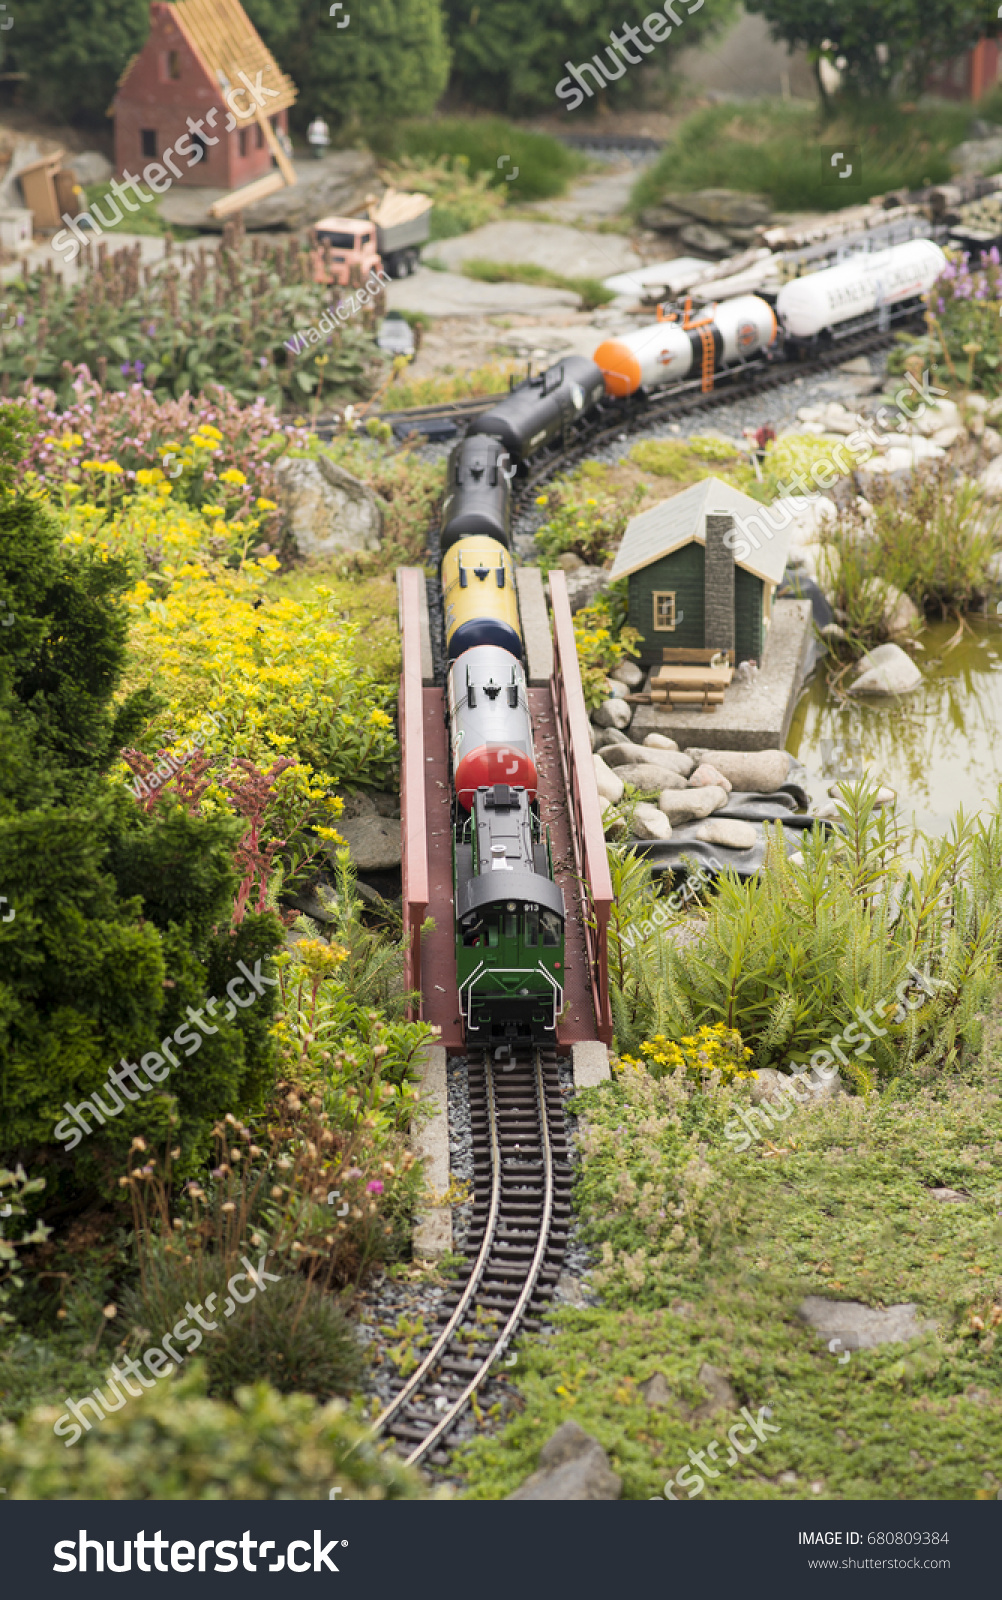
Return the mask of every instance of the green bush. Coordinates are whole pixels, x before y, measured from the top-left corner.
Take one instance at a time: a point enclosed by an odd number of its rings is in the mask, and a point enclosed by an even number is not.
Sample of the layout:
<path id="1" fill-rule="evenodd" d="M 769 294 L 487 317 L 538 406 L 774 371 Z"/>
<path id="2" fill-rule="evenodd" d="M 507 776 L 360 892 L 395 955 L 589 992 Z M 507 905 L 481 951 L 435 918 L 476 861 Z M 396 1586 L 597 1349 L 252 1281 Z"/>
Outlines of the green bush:
<path id="1" fill-rule="evenodd" d="M 533 200 L 551 198 L 563 193 L 569 180 L 588 166 L 583 157 L 547 134 L 529 132 L 496 118 L 454 119 L 405 124 L 397 129 L 392 136 L 400 154 L 434 160 L 444 157 L 465 158 L 471 176 L 485 174 L 493 185 L 510 199 Z M 519 176 L 508 181 L 517 166 Z M 510 159 L 499 166 L 499 160 L 506 155 Z"/>
<path id="2" fill-rule="evenodd" d="M 205 1370 L 196 1366 L 178 1380 L 162 1382 L 91 1430 L 72 1449 L 52 1432 L 61 1412 L 58 1407 L 37 1408 L 16 1427 L 7 1423 L 0 1431 L 0 1484 L 8 1500 L 212 1500 L 327 1499 L 331 1488 L 341 1485 L 346 1498 L 378 1500 L 422 1497 L 422 1485 L 391 1451 L 380 1453 L 366 1440 L 366 1431 L 337 1400 L 321 1408 L 305 1395 L 281 1396 L 264 1384 L 239 1391 L 235 1405 L 207 1398 Z"/>
<path id="3" fill-rule="evenodd" d="M 477 280 L 493 283 L 506 282 L 518 282 L 570 290 L 581 297 L 581 309 L 594 309 L 609 303 L 616 296 L 597 279 L 586 277 L 570 277 L 530 263 L 502 263 L 479 259 L 468 259 L 461 264 L 464 275 Z"/>
<path id="4" fill-rule="evenodd" d="M 842 789 L 839 831 L 812 830 L 802 836 L 803 866 L 789 863 L 778 823 L 761 873 L 749 882 L 725 873 L 704 911 L 698 937 L 678 943 L 669 936 L 635 937 L 621 965 L 623 939 L 610 947 L 617 1049 L 639 1055 L 641 1042 L 657 1035 L 675 1041 L 719 1022 L 738 1031 L 752 1051 L 751 1070 L 808 1062 L 848 1029 L 851 1043 L 841 1070 L 863 1093 L 909 1069 L 924 1072 L 950 1071 L 979 1039 L 981 1015 L 1002 952 L 1002 816 L 958 821 L 951 838 L 923 840 L 917 862 L 906 856 L 903 829 L 873 805 L 874 790 L 862 784 Z M 901 986 L 913 991 L 918 972 L 934 992 L 912 1010 L 901 1003 Z M 865 1033 L 856 1019 L 861 1010 L 882 1019 L 880 1036 Z"/>
<path id="5" fill-rule="evenodd" d="M 965 138 L 970 112 L 962 106 L 927 108 L 908 114 L 893 106 L 868 103 L 856 109 L 842 106 L 836 119 L 825 125 L 817 108 L 803 103 L 770 100 L 714 106 L 694 113 L 682 125 L 656 162 L 639 178 L 631 200 L 637 210 L 660 202 L 666 194 L 715 186 L 765 194 L 779 210 L 832 209 L 855 204 L 887 190 L 947 181 L 951 175 L 949 151 Z M 861 181 L 853 186 L 823 183 L 824 152 L 843 140 L 862 147 Z"/>

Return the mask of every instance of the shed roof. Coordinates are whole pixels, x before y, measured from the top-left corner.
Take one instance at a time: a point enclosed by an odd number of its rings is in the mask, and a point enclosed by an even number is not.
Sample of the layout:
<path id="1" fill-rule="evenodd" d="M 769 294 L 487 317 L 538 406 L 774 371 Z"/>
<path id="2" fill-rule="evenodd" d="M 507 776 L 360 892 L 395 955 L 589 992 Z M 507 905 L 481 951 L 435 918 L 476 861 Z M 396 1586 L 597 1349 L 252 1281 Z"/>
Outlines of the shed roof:
<path id="1" fill-rule="evenodd" d="M 157 9 L 167 9 L 212 82 L 218 85 L 221 95 L 231 88 L 238 90 L 241 98 L 235 104 L 247 106 L 252 100 L 241 72 L 255 84 L 260 71 L 262 90 L 274 90 L 260 109 L 268 117 L 294 104 L 298 92 L 291 79 L 282 73 L 239 0 L 174 0 L 171 4 Z M 238 124 L 254 120 L 257 106 L 245 113 L 233 111 Z M 138 56 L 134 56 L 118 81 L 119 93 L 124 87 Z"/>
<path id="2" fill-rule="evenodd" d="M 734 563 L 770 584 L 779 584 L 785 569 L 793 518 L 781 527 L 779 519 L 770 515 L 770 508 L 712 475 L 631 519 L 628 524 L 610 575 L 612 580 L 633 574 L 694 540 L 705 545 L 705 517 L 718 512 L 733 514 L 737 536 Z"/>

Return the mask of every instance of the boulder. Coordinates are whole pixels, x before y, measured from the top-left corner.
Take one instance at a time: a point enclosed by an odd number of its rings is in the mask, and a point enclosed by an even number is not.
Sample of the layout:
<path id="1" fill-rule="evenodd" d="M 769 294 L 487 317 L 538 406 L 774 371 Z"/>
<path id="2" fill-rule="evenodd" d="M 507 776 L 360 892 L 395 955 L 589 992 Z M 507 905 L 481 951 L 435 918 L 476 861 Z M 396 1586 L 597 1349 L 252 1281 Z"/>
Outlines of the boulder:
<path id="1" fill-rule="evenodd" d="M 740 820 L 724 818 L 716 818 L 701 825 L 696 831 L 696 838 L 707 843 L 738 850 L 745 850 L 753 847 L 759 839 L 758 829 L 752 823 Z"/>
<path id="2" fill-rule="evenodd" d="M 720 773 L 718 769 L 709 763 L 703 762 L 690 775 L 688 780 L 690 787 L 701 787 L 710 785 L 719 786 L 727 791 L 731 790 L 733 786 L 729 780 Z"/>
<path id="3" fill-rule="evenodd" d="M 986 426 L 981 441 L 981 449 L 988 458 L 995 458 L 1002 454 L 1002 435 L 994 428 Z"/>
<path id="4" fill-rule="evenodd" d="M 664 194 L 662 203 L 675 209 L 698 221 L 724 227 L 755 227 L 768 221 L 771 215 L 770 203 L 764 195 L 725 189 L 706 189 L 692 192 Z"/>
<path id="5" fill-rule="evenodd" d="M 652 764 L 635 763 L 619 766 L 615 770 L 617 776 L 624 782 L 632 785 L 642 792 L 658 792 L 666 789 L 681 790 L 686 788 L 685 779 L 664 767 Z"/>
<path id="6" fill-rule="evenodd" d="M 689 1418 L 690 1423 L 704 1421 L 721 1410 L 734 1411 L 738 1409 L 738 1400 L 726 1376 L 709 1363 L 703 1362 L 698 1373 L 698 1382 L 707 1390 L 708 1399 L 691 1412 Z"/>
<path id="7" fill-rule="evenodd" d="M 78 184 L 88 186 L 105 182 L 115 175 L 115 166 L 107 157 L 97 150 L 89 150 L 81 152 L 75 152 L 64 157 L 64 166 L 71 169 Z"/>
<path id="8" fill-rule="evenodd" d="M 995 500 L 1002 499 L 1002 455 L 990 461 L 988 465 L 978 476 L 978 481 L 988 499 Z"/>
<path id="9" fill-rule="evenodd" d="M 673 826 L 679 826 L 694 820 L 702 820 L 727 803 L 727 792 L 721 788 L 706 786 L 697 789 L 685 788 L 681 793 L 669 787 L 662 790 L 659 801 L 659 808 L 666 815 Z"/>
<path id="10" fill-rule="evenodd" d="M 593 748 L 597 751 L 602 751 L 614 744 L 632 744 L 629 735 L 618 727 L 596 727 Z"/>
<path id="11" fill-rule="evenodd" d="M 729 255 L 732 251 L 732 242 L 726 233 L 700 222 L 689 222 L 679 233 L 679 241 L 686 249 L 691 250 L 703 256 L 718 257 Z"/>
<path id="12" fill-rule="evenodd" d="M 243 220 L 248 231 L 275 229 L 293 231 L 310 226 L 321 216 L 352 216 L 365 205 L 367 193 L 380 188 L 375 157 L 366 149 L 345 149 L 330 153 L 320 160 L 295 160 L 297 184 L 283 188 L 243 209 Z M 175 184 L 160 200 L 160 213 L 168 223 L 217 233 L 222 231 L 225 220 L 209 216 L 209 207 L 229 191 Z"/>
<path id="13" fill-rule="evenodd" d="M 863 656 L 858 664 L 858 675 L 847 691 L 853 695 L 867 695 L 896 696 L 911 692 L 922 683 L 922 672 L 900 646 L 890 643 L 878 647 Z"/>
<path id="14" fill-rule="evenodd" d="M 693 747 L 686 752 L 699 764 L 706 760 L 728 779 L 733 788 L 740 792 L 764 794 L 773 792 L 789 779 L 790 757 L 784 750 L 728 751 Z"/>
<path id="15" fill-rule="evenodd" d="M 608 678 L 605 680 L 607 693 L 611 699 L 627 699 L 630 693 L 628 686 L 622 682 Z"/>
<path id="16" fill-rule="evenodd" d="M 611 672 L 609 676 L 613 680 L 626 685 L 629 690 L 634 691 L 640 689 L 644 682 L 645 675 L 643 669 L 633 662 L 625 659 L 617 665 Z"/>
<path id="17" fill-rule="evenodd" d="M 606 798 L 600 797 L 600 810 L 604 832 L 616 834 L 625 832 L 626 824 L 623 818 L 616 812 L 612 801 Z"/>
<path id="18" fill-rule="evenodd" d="M 672 829 L 668 817 L 655 805 L 642 802 L 635 806 L 632 818 L 632 836 L 640 840 L 666 840 L 671 837 Z"/>
<path id="19" fill-rule="evenodd" d="M 380 871 L 401 867 L 401 825 L 399 820 L 389 819 L 373 814 L 367 814 L 348 820 L 338 819 L 337 830 L 347 843 L 353 864 L 360 871 Z M 328 850 L 332 860 L 336 857 L 336 845 Z"/>
<path id="20" fill-rule="evenodd" d="M 692 220 L 688 215 L 668 205 L 661 205 L 646 208 L 640 212 L 640 223 L 643 228 L 655 232 L 673 232 L 687 225 Z"/>
<path id="21" fill-rule="evenodd" d="M 624 791 L 623 781 L 608 766 L 600 754 L 594 753 L 593 758 L 599 795 L 613 804 L 617 803 L 622 798 Z"/>
<path id="22" fill-rule="evenodd" d="M 834 502 L 825 496 L 792 495 L 778 498 L 770 505 L 770 519 L 779 527 L 785 528 L 788 522 L 792 524 L 790 538 L 793 545 L 802 546 L 822 543 L 824 531 L 837 521 L 838 511 Z"/>
<path id="23" fill-rule="evenodd" d="M 593 713 L 593 720 L 599 727 L 625 730 L 631 722 L 633 713 L 633 707 L 625 701 L 617 699 L 610 699 L 599 706 Z"/>
<path id="24" fill-rule="evenodd" d="M 595 1438 L 587 1433 L 574 1420 L 567 1420 L 543 1447 L 540 1453 L 538 1469 L 506 1498 L 513 1501 L 614 1500 L 620 1498 L 621 1480 L 610 1468 L 607 1455 Z"/>
<path id="25" fill-rule="evenodd" d="M 665 735 L 658 733 L 651 733 L 644 738 L 643 745 L 649 748 L 672 751 L 677 751 L 679 747 L 676 741 Z"/>
<path id="26" fill-rule="evenodd" d="M 817 1330 L 826 1341 L 839 1338 L 845 1351 L 873 1348 L 888 1343 L 903 1343 L 936 1329 L 935 1321 L 918 1321 L 915 1304 L 898 1304 L 879 1311 L 856 1301 L 837 1301 L 818 1296 L 808 1296 L 799 1307 L 801 1317 Z"/>
<path id="27" fill-rule="evenodd" d="M 908 596 L 900 591 L 892 585 L 886 584 L 884 592 L 883 624 L 891 635 L 908 632 L 920 625 L 922 619 L 918 609 Z"/>
<path id="28" fill-rule="evenodd" d="M 956 444 L 965 442 L 967 438 L 967 431 L 961 424 L 955 424 L 938 428 L 931 436 L 931 442 L 942 449 L 949 450 Z"/>
<path id="29" fill-rule="evenodd" d="M 640 1385 L 639 1392 L 648 1407 L 654 1409 L 665 1409 L 671 1401 L 671 1392 L 664 1374 L 657 1370 L 644 1383 Z"/>
<path id="30" fill-rule="evenodd" d="M 583 565 L 565 574 L 568 595 L 571 613 L 575 613 L 591 604 L 607 588 L 609 581 L 609 573 L 602 568 Z"/>
<path id="31" fill-rule="evenodd" d="M 652 747 L 623 743 L 609 749 L 604 758 L 609 766 L 616 768 L 630 764 L 654 765 L 688 779 L 693 769 L 692 758 L 680 752 L 663 750 Z"/>
<path id="32" fill-rule="evenodd" d="M 322 452 L 311 458 L 283 456 L 276 464 L 284 532 L 293 538 L 300 554 L 307 557 L 328 555 L 334 552 L 360 553 L 379 550 L 383 530 L 383 504 L 369 487 Z"/>

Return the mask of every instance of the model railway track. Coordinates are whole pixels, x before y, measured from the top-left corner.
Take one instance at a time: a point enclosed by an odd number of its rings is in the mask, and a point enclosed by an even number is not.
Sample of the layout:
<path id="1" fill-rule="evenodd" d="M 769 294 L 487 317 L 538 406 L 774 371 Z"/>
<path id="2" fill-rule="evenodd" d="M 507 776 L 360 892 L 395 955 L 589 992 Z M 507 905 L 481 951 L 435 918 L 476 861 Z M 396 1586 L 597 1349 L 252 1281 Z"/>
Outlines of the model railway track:
<path id="1" fill-rule="evenodd" d="M 444 1298 L 432 1343 L 416 1370 L 372 1424 L 374 1432 L 391 1434 L 407 1452 L 407 1464 L 414 1465 L 427 1455 L 439 1465 L 446 1460 L 448 1437 L 518 1331 L 535 1331 L 546 1302 L 551 1298 L 565 1252 L 570 1215 L 570 1170 L 555 1049 L 521 1050 L 510 1066 L 498 1067 L 487 1053 L 469 1064 L 469 1090 L 474 1149 L 474 1212 L 465 1252 L 470 1261 L 470 1275 Z"/>

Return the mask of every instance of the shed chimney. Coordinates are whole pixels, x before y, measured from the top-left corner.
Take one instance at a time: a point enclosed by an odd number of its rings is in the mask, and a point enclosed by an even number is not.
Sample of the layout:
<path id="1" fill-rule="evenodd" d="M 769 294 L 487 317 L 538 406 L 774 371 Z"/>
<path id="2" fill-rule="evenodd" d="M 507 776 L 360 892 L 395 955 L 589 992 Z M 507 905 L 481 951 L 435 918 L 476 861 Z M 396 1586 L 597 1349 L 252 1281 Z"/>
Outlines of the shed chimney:
<path id="1" fill-rule="evenodd" d="M 733 552 L 727 540 L 734 527 L 733 515 L 726 513 L 707 513 L 705 524 L 704 621 L 704 644 L 706 648 L 726 652 L 735 649 L 735 588 Z"/>

